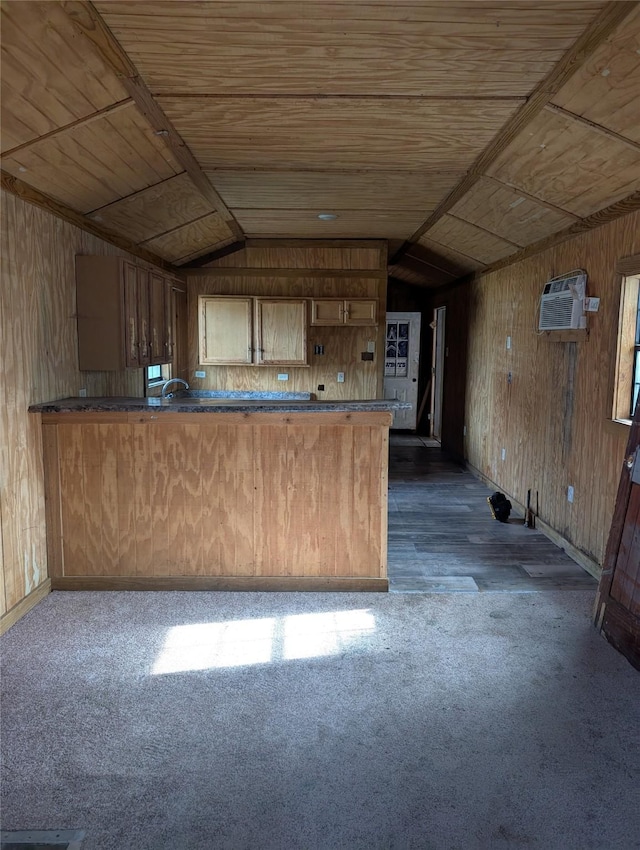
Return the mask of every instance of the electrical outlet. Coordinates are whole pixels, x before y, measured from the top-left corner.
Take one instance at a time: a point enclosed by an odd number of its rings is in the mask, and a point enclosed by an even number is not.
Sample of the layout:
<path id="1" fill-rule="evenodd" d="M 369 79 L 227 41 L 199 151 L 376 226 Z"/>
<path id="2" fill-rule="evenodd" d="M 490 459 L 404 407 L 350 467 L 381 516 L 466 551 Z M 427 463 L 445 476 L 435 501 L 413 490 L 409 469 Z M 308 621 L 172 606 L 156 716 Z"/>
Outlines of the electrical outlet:
<path id="1" fill-rule="evenodd" d="M 288 373 L 279 373 L 277 376 L 277 380 L 280 381 L 288 381 L 289 377 Z"/>
<path id="2" fill-rule="evenodd" d="M 80 388 L 79 391 L 79 397 L 87 397 L 87 392 L 86 388 Z"/>
<path id="3" fill-rule="evenodd" d="M 206 377 L 206 373 L 205 371 L 197 370 L 194 374 L 195 378 L 199 378 L 201 379 Z"/>
<path id="4" fill-rule="evenodd" d="M 568 486 L 567 491 L 567 499 L 569 503 L 573 503 L 574 501 L 574 487 L 572 486 Z"/>
<path id="5" fill-rule="evenodd" d="M 375 341 L 373 340 L 368 340 L 367 345 L 367 352 L 370 353 L 375 353 Z"/>
<path id="6" fill-rule="evenodd" d="M 503 448 L 501 450 L 501 460 L 504 461 L 506 460 L 506 450 L 507 449 Z"/>
<path id="7" fill-rule="evenodd" d="M 337 382 L 340 383 L 344 383 L 345 379 L 345 373 L 343 372 L 338 372 L 337 375 Z"/>

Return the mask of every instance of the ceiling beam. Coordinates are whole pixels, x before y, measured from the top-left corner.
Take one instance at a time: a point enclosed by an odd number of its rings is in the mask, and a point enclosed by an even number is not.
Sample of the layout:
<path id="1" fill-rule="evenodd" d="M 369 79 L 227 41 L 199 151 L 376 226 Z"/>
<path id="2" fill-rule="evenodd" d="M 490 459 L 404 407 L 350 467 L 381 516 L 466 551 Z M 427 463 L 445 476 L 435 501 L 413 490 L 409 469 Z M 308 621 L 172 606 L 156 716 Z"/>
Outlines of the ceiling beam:
<path id="1" fill-rule="evenodd" d="M 511 265 L 581 234 L 601 226 L 640 209 L 640 190 L 625 198 L 579 221 L 560 231 L 530 245 L 518 252 L 487 266 L 475 274 L 482 276 Z"/>
<path id="2" fill-rule="evenodd" d="M 605 40 L 638 5 L 636 0 L 620 2 L 608 2 L 572 46 L 533 91 L 525 103 L 506 123 L 475 161 L 462 180 L 406 242 L 401 246 L 393 260 L 400 256 L 424 234 L 466 194 L 526 126 L 538 116 L 545 106 Z"/>
<path id="3" fill-rule="evenodd" d="M 79 228 L 92 234 L 155 266 L 174 273 L 177 271 L 176 267 L 155 254 L 141 247 L 107 228 L 102 227 L 82 214 L 46 195 L 4 171 L 0 171 L 1 185 L 3 189 L 29 203 L 39 207 Z"/>
<path id="4" fill-rule="evenodd" d="M 235 218 L 209 180 L 180 135 L 155 100 L 151 92 L 124 50 L 91 3 L 84 0 L 64 0 L 61 5 L 73 23 L 77 31 L 91 42 L 100 54 L 102 58 L 114 71 L 141 113 L 152 127 L 156 135 L 163 138 L 176 160 L 185 170 L 196 187 L 226 222 L 234 236 L 243 237 L 243 231 Z"/>
<path id="5" fill-rule="evenodd" d="M 425 276 L 435 273 L 456 279 L 460 276 L 460 268 L 455 271 L 443 267 L 442 262 L 430 262 L 427 260 L 419 258 L 412 254 L 407 252 L 398 263 L 390 265 L 390 269 L 400 269 L 405 268 L 413 271 L 418 274 Z M 438 255 L 434 255 L 438 260 Z"/>
<path id="6" fill-rule="evenodd" d="M 602 125 L 592 121 L 554 104 L 549 103 L 544 106 L 545 110 L 562 117 L 571 122 L 580 124 L 609 139 L 615 140 L 624 144 L 631 148 L 636 152 L 640 151 L 640 143 L 622 135 Z"/>
<path id="7" fill-rule="evenodd" d="M 194 269 L 199 269 L 214 261 L 238 252 L 244 249 L 246 245 L 246 240 L 238 240 L 222 248 L 213 251 L 200 257 L 186 265 L 179 267 L 183 271 L 188 271 Z"/>
<path id="8" fill-rule="evenodd" d="M 387 280 L 387 271 L 378 269 L 312 269 L 290 268 L 240 267 L 207 267 L 194 269 L 192 273 L 223 277 L 260 277 L 306 279 L 313 278 L 335 278 L 350 279 Z M 181 265 L 180 269 L 184 271 L 185 267 Z"/>

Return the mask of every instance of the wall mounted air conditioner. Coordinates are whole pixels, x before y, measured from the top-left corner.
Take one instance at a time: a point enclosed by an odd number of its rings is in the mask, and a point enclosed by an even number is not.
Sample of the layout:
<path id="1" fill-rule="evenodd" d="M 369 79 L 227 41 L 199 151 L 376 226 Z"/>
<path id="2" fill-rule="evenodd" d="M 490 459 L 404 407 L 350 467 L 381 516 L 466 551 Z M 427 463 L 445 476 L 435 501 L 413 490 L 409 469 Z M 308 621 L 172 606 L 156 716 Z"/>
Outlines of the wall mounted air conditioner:
<path id="1" fill-rule="evenodd" d="M 539 321 L 539 331 L 547 331 L 578 329 L 587 327 L 584 312 L 587 275 L 582 273 L 571 276 L 553 279 L 545 285 L 541 299 Z"/>

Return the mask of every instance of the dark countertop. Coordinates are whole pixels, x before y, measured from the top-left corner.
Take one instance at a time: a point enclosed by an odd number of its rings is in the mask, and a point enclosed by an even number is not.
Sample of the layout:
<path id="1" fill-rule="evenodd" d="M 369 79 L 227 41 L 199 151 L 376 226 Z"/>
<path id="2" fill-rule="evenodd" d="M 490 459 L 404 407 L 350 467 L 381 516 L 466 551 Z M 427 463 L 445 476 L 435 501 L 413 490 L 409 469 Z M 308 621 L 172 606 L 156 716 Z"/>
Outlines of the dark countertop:
<path id="1" fill-rule="evenodd" d="M 345 401 L 269 400 L 261 399 L 195 398 L 173 398 L 169 399 L 121 397 L 98 397 L 88 398 L 72 397 L 29 406 L 29 412 L 38 413 L 137 412 L 149 411 L 158 412 L 208 413 L 269 412 L 281 413 L 338 412 L 360 412 L 389 411 L 412 408 L 410 403 L 384 399 Z"/>

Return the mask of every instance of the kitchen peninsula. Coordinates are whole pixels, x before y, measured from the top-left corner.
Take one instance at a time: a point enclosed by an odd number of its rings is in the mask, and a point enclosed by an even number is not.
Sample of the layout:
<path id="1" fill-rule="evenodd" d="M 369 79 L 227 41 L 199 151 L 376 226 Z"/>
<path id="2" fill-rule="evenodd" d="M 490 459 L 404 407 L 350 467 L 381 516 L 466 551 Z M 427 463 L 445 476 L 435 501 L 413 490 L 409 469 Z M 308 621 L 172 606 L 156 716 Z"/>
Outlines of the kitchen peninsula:
<path id="1" fill-rule="evenodd" d="M 393 410 L 408 405 L 393 401 L 370 400 L 330 402 L 261 399 L 175 398 L 170 399 L 108 398 L 72 398 L 32 406 L 31 412 L 42 417 L 47 517 L 47 547 L 52 589 L 387 590 L 387 488 L 388 436 Z"/>

